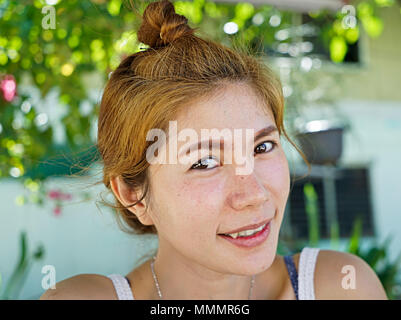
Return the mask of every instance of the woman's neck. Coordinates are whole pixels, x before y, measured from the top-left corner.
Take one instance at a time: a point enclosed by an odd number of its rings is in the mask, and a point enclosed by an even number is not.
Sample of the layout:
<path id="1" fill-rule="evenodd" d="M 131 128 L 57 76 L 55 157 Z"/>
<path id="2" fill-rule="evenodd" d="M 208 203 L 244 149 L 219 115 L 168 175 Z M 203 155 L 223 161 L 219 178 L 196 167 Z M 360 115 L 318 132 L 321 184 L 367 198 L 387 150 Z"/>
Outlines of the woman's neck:
<path id="1" fill-rule="evenodd" d="M 166 260 L 161 255 L 155 260 L 154 269 L 163 299 L 180 300 L 186 300 L 190 299 L 201 300 L 231 300 L 248 299 L 248 296 L 251 283 L 251 276 L 226 275 L 211 271 L 200 266 L 195 267 L 187 263 L 177 263 L 178 259 Z M 256 275 L 253 289 L 251 299 L 262 300 L 270 300 L 279 299 L 284 293 L 288 278 L 285 273 L 285 268 L 281 256 L 276 255 L 274 261 L 268 269 Z M 156 287 L 151 270 L 150 264 L 154 259 L 149 259 L 134 270 L 128 276 L 132 284 L 133 293 L 136 299 L 142 300 L 160 300 Z"/>

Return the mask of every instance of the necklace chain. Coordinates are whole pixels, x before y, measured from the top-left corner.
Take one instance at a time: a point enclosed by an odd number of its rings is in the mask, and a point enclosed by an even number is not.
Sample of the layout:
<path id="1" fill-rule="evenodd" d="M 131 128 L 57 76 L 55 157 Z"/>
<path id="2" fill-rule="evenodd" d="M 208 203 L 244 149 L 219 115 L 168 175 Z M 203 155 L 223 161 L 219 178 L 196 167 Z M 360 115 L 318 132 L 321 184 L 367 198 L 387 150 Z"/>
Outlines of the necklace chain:
<path id="1" fill-rule="evenodd" d="M 154 269 L 154 264 L 156 257 L 157 256 L 153 256 L 153 259 L 150 266 L 151 266 L 151 269 L 153 277 L 158 294 L 159 298 L 162 299 L 162 294 L 160 288 L 159 283 L 156 276 Z M 250 290 L 249 291 L 248 300 L 250 300 L 252 294 L 252 290 L 254 285 L 255 279 L 255 275 L 252 275 L 251 280 Z"/>

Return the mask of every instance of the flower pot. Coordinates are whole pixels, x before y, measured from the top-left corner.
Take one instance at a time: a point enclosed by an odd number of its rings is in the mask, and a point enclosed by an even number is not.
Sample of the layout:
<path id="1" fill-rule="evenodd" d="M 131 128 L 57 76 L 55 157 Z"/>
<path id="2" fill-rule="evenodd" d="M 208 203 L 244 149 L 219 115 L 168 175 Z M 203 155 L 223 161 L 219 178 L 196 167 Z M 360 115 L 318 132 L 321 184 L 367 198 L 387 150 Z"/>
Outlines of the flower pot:
<path id="1" fill-rule="evenodd" d="M 341 156 L 343 147 L 343 136 L 344 128 L 338 127 L 336 128 L 326 128 L 321 130 L 305 132 L 299 132 L 296 136 L 300 144 L 301 149 L 304 153 L 306 157 L 311 164 L 326 165 L 336 165 Z"/>

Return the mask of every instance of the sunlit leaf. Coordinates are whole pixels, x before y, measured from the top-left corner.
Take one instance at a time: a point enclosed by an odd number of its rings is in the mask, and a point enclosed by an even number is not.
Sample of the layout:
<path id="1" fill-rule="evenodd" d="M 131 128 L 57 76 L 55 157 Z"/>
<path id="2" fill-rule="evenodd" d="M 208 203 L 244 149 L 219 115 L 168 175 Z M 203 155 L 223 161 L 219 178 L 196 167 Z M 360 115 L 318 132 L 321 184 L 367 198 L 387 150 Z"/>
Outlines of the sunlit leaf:
<path id="1" fill-rule="evenodd" d="M 6 65 L 8 61 L 8 57 L 5 53 L 0 51 L 0 65 Z"/>
<path id="2" fill-rule="evenodd" d="M 394 0 L 375 0 L 375 3 L 380 6 L 382 7 L 386 7 L 391 6 L 394 4 Z"/>
<path id="3" fill-rule="evenodd" d="M 358 26 L 354 28 L 347 29 L 345 33 L 345 37 L 347 41 L 347 43 L 352 44 L 356 42 L 359 38 L 359 30 Z"/>
<path id="4" fill-rule="evenodd" d="M 333 24 L 333 29 L 336 34 L 337 35 L 341 36 L 342 35 L 345 33 L 345 30 L 341 21 L 339 20 L 335 20 Z"/>
<path id="5" fill-rule="evenodd" d="M 333 62 L 341 62 L 343 61 L 345 56 L 348 49 L 347 43 L 343 37 L 336 36 L 331 39 L 330 44 L 330 57 Z"/>
<path id="6" fill-rule="evenodd" d="M 245 3 L 238 3 L 235 8 L 235 16 L 242 20 L 246 20 L 253 16 L 254 12 L 254 7 L 252 4 L 244 2 Z"/>
<path id="7" fill-rule="evenodd" d="M 112 0 L 108 2 L 108 4 L 107 8 L 109 12 L 112 16 L 116 16 L 119 15 L 121 6 L 121 0 Z"/>
<path id="8" fill-rule="evenodd" d="M 358 17 L 369 16 L 373 15 L 374 10 L 371 4 L 367 2 L 361 2 L 357 7 L 357 13 Z"/>
<path id="9" fill-rule="evenodd" d="M 381 19 L 377 17 L 373 16 L 362 17 L 362 22 L 365 29 L 369 36 L 375 38 L 373 37 L 377 37 L 382 33 L 383 29 L 383 24 Z"/>

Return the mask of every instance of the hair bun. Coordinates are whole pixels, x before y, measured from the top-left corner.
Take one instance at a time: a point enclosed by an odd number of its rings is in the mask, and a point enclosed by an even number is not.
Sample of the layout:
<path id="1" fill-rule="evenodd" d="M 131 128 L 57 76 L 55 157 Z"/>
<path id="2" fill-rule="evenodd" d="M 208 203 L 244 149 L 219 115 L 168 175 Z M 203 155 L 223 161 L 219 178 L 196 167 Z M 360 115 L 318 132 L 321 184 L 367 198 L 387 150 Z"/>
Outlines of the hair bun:
<path id="1" fill-rule="evenodd" d="M 184 36 L 193 34 L 195 30 L 189 27 L 187 23 L 188 22 L 187 18 L 176 13 L 173 5 L 169 0 L 164 0 L 151 3 L 147 6 L 143 14 L 143 18 L 142 23 L 138 31 L 137 36 L 139 41 L 152 47 L 156 47 L 169 44 L 176 39 Z"/>

